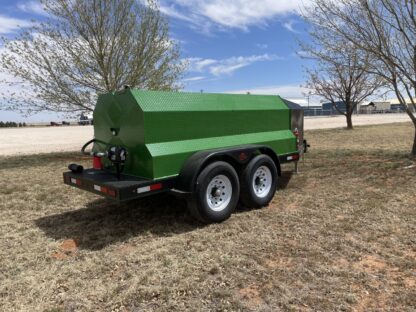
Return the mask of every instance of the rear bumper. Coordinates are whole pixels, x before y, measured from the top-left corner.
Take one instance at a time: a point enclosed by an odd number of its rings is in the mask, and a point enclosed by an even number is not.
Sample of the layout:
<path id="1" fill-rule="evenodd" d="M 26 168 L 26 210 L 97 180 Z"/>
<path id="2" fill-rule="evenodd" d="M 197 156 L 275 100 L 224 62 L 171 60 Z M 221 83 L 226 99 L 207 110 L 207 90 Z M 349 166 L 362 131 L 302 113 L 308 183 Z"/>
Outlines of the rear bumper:
<path id="1" fill-rule="evenodd" d="M 75 173 L 70 171 L 63 173 L 64 183 L 71 186 L 84 190 L 118 201 L 124 201 L 164 192 L 168 191 L 173 188 L 175 178 L 160 180 L 152 180 L 121 174 L 120 179 L 118 179 L 114 173 L 103 170 L 91 169 L 87 169 L 80 173 Z"/>

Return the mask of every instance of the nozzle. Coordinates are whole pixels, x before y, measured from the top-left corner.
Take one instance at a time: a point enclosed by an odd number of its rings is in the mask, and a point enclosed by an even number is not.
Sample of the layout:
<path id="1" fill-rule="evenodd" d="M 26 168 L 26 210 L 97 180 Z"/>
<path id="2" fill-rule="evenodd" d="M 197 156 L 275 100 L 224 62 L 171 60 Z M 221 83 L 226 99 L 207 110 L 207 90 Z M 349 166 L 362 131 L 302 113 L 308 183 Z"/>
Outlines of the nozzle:
<path id="1" fill-rule="evenodd" d="M 74 173 L 82 173 L 84 169 L 82 165 L 72 164 L 71 163 L 68 167 L 68 169 L 72 171 Z"/>

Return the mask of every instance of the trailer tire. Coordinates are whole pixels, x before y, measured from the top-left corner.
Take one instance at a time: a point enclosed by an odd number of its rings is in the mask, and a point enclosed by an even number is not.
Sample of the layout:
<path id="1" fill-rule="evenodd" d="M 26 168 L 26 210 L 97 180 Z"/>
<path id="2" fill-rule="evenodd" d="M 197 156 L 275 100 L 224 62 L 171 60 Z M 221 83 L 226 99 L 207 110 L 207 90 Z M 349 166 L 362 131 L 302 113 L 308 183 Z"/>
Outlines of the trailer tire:
<path id="1" fill-rule="evenodd" d="M 276 166 L 273 160 L 267 155 L 262 154 L 253 158 L 242 171 L 240 174 L 240 183 L 241 189 L 240 200 L 243 205 L 250 208 L 260 208 L 268 205 L 273 198 L 277 188 L 277 183 L 278 175 Z"/>
<path id="2" fill-rule="evenodd" d="M 188 202 L 188 209 L 193 216 L 204 223 L 212 223 L 221 222 L 229 218 L 232 213 L 236 208 L 239 198 L 240 189 L 238 176 L 234 168 L 228 163 L 221 161 L 217 161 L 206 166 L 197 177 L 195 188 L 191 198 Z"/>

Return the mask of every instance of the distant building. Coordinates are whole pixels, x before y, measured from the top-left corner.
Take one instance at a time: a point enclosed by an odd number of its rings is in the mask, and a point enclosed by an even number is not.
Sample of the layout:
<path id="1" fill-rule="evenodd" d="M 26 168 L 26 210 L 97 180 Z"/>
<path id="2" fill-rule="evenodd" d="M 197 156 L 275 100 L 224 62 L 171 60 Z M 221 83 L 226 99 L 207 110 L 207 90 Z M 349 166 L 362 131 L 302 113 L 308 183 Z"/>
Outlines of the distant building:
<path id="1" fill-rule="evenodd" d="M 339 115 L 341 114 L 340 111 L 343 113 L 347 112 L 346 111 L 346 105 L 344 101 L 337 101 L 339 102 L 335 102 L 336 107 L 337 105 L 338 111 L 331 102 L 322 104 L 322 108 L 324 115 Z M 357 105 L 354 109 L 354 113 L 358 112 L 357 111 Z"/>
<path id="2" fill-rule="evenodd" d="M 385 101 L 381 102 L 371 101 L 373 102 L 366 102 L 359 105 L 359 112 L 363 114 L 378 113 L 386 113 L 391 112 L 392 109 L 391 104 L 389 101 Z"/>
<path id="3" fill-rule="evenodd" d="M 365 102 L 359 105 L 359 113 L 365 114 L 380 113 L 406 112 L 404 108 L 400 103 L 398 99 L 392 99 L 390 100 Z M 405 101 L 409 104 L 412 104 L 411 103 L 410 98 Z M 410 109 L 414 112 L 413 106 L 409 105 Z M 416 103 L 416 98 L 415 101 Z"/>
<path id="4" fill-rule="evenodd" d="M 318 105 L 320 106 L 309 106 L 307 107 L 303 106 L 302 108 L 304 111 L 304 116 L 322 116 L 322 106 Z"/>
<path id="5" fill-rule="evenodd" d="M 304 116 L 321 116 L 322 114 L 322 105 L 318 104 L 315 102 L 310 102 L 309 99 L 301 98 L 290 98 L 292 99 L 287 99 L 287 100 L 295 103 L 301 106 L 304 112 Z"/>
<path id="6" fill-rule="evenodd" d="M 404 107 L 400 104 L 391 104 L 391 111 L 394 112 L 405 112 L 405 111 Z"/>
<path id="7" fill-rule="evenodd" d="M 403 107 L 400 103 L 398 99 L 392 99 L 390 100 L 385 100 L 364 102 L 359 104 L 355 106 L 353 113 L 360 114 L 390 113 L 404 113 L 405 111 Z M 302 106 L 305 116 L 324 116 L 339 115 L 346 112 L 346 106 L 345 102 L 341 101 L 336 102 L 337 107 L 339 111 L 335 108 L 331 102 L 324 103 L 318 106 L 316 102 L 311 105 L 309 105 L 308 101 L 304 99 L 294 99 L 290 100 Z M 408 105 L 413 112 L 415 111 L 412 105 Z M 407 103 L 411 104 L 410 99 L 407 99 Z M 416 102 L 416 97 L 414 101 Z"/>
<path id="8" fill-rule="evenodd" d="M 403 107 L 398 99 L 393 99 L 389 101 L 391 104 L 391 110 L 397 112 L 405 112 L 404 108 Z M 407 98 L 406 101 L 409 107 L 412 112 L 415 112 L 415 110 L 413 106 L 410 98 Z M 416 103 L 416 98 L 414 98 L 413 101 L 414 102 Z"/>
<path id="9" fill-rule="evenodd" d="M 80 116 L 78 122 L 79 125 L 92 125 L 93 123 L 93 114 L 91 113 L 86 113 L 82 112 Z"/>

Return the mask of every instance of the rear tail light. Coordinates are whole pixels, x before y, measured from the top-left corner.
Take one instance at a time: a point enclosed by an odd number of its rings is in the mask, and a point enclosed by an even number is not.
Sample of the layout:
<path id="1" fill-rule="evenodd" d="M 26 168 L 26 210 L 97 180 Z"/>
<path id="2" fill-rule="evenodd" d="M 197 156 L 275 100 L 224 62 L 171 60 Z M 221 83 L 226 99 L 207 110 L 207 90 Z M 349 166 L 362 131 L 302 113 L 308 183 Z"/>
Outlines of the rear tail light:
<path id="1" fill-rule="evenodd" d="M 298 148 L 300 147 L 300 130 L 299 132 L 298 128 L 296 128 L 293 130 L 293 134 L 295 135 Z"/>
<path id="2" fill-rule="evenodd" d="M 157 183 L 157 184 L 150 185 L 150 190 L 155 191 L 153 190 L 158 190 L 162 189 L 162 185 L 161 183 Z"/>
<path id="3" fill-rule="evenodd" d="M 102 166 L 101 157 L 95 156 L 93 156 L 93 168 L 96 169 L 102 169 Z"/>
<path id="4" fill-rule="evenodd" d="M 65 182 L 67 183 L 74 184 L 79 186 L 83 184 L 82 183 L 81 180 L 74 178 L 69 177 L 65 177 Z"/>
<path id="5" fill-rule="evenodd" d="M 107 192 L 108 195 L 114 197 L 116 197 L 116 191 L 112 189 L 108 189 Z"/>
<path id="6" fill-rule="evenodd" d="M 300 156 L 299 158 L 299 154 L 293 154 L 295 155 L 291 155 L 287 157 L 287 159 L 288 161 L 299 160 Z"/>
<path id="7" fill-rule="evenodd" d="M 94 190 L 100 192 L 104 194 L 106 194 L 112 197 L 116 197 L 117 193 L 116 194 L 116 190 L 107 187 L 96 185 L 94 185 Z"/>
<path id="8" fill-rule="evenodd" d="M 143 187 L 137 189 L 137 193 L 143 193 L 151 191 L 154 191 L 162 189 L 163 186 L 162 183 L 158 183 L 156 184 L 155 184 Z"/>

